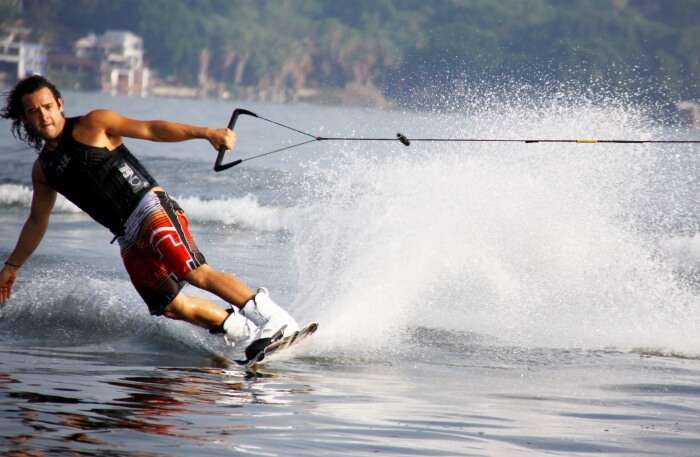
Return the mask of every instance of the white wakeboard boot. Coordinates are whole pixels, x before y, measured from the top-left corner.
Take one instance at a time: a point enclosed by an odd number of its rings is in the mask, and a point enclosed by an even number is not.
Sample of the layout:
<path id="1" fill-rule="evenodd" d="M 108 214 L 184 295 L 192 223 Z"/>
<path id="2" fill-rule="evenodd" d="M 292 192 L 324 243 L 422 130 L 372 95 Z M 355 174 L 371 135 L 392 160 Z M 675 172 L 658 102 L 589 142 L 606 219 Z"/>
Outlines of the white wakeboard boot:
<path id="1" fill-rule="evenodd" d="M 253 340 L 246 350 L 246 355 L 249 359 L 269 344 L 272 336 L 283 328 L 283 336 L 289 336 L 299 331 L 299 325 L 291 315 L 272 300 L 267 289 L 263 288 L 259 288 L 254 298 L 248 301 L 241 310 L 241 314 L 251 321 L 257 327 L 257 331 Z"/>
<path id="2" fill-rule="evenodd" d="M 245 317 L 239 310 L 231 309 L 229 311 L 229 315 L 222 324 L 222 329 L 226 343 L 232 346 L 245 348 L 254 340 L 258 332 L 257 326 L 250 320 Z"/>

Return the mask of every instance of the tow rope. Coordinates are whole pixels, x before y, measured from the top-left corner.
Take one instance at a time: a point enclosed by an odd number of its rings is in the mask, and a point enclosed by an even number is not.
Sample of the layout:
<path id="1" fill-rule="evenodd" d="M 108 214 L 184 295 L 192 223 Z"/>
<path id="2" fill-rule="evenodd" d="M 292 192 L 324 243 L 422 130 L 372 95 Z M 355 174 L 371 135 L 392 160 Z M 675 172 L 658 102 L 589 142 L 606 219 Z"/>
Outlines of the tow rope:
<path id="1" fill-rule="evenodd" d="M 397 133 L 395 137 L 328 137 L 318 136 L 288 125 L 266 118 L 246 109 L 236 108 L 233 112 L 227 127 L 233 131 L 239 116 L 244 115 L 256 118 L 295 132 L 310 138 L 310 139 L 294 144 L 245 158 L 235 160 L 228 163 L 222 163 L 226 152 L 225 148 L 220 148 L 214 166 L 214 171 L 219 172 L 243 163 L 249 161 L 315 142 L 326 141 L 370 141 L 374 142 L 383 141 L 398 141 L 405 146 L 409 146 L 413 142 L 463 142 L 524 143 L 528 144 L 539 143 L 565 143 L 588 144 L 700 144 L 700 140 L 644 140 L 584 138 L 574 139 L 514 139 L 492 138 L 409 138 L 401 133 Z"/>

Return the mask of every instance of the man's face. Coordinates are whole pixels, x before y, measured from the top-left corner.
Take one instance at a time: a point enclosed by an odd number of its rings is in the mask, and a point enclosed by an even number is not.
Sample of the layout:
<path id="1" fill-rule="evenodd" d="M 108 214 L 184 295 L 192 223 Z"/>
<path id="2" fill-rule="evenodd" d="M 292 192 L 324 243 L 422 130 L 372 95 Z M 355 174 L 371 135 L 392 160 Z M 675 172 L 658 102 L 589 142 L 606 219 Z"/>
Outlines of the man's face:
<path id="1" fill-rule="evenodd" d="M 26 127 L 32 130 L 46 141 L 56 140 L 60 135 L 64 127 L 65 121 L 63 114 L 63 104 L 61 100 L 57 100 L 49 88 L 44 87 L 34 92 L 26 95 L 22 97 L 24 109 L 23 119 Z"/>

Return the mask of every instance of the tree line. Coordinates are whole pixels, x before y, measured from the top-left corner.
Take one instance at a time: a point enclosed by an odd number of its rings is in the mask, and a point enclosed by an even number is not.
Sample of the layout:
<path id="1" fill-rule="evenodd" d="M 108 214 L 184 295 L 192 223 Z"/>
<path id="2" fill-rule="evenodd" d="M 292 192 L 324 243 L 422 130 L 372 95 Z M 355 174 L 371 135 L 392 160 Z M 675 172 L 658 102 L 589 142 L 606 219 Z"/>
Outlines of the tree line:
<path id="1" fill-rule="evenodd" d="M 538 86 L 547 81 L 573 81 L 584 85 L 593 80 L 604 80 L 634 93 L 643 88 L 644 93 L 669 100 L 700 99 L 700 0 L 506 0 L 443 0 L 431 2 L 415 0 L 0 0 L 3 22 L 21 19 L 39 39 L 54 47 L 68 46 L 80 36 L 112 29 L 130 30 L 143 37 L 148 64 L 163 76 L 187 85 L 196 83 L 203 49 L 209 56 L 208 77 L 231 88 L 256 87 L 280 91 L 313 88 L 322 90 L 356 86 L 372 87 L 397 100 L 435 89 L 451 91 L 456 85 L 493 78 L 512 78 Z"/>

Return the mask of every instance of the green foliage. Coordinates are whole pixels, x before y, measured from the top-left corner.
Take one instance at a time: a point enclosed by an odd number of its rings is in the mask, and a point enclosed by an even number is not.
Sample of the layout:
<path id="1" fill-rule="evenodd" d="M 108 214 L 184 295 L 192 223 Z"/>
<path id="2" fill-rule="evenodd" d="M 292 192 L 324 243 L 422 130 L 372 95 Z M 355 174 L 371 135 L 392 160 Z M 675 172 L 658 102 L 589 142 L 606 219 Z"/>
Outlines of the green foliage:
<path id="1" fill-rule="evenodd" d="M 352 0 L 23 0 L 22 16 L 28 25 L 56 46 L 64 45 L 84 34 L 112 29 L 130 29 L 144 38 L 148 63 L 162 74 L 186 83 L 196 82 L 201 50 L 207 49 L 210 56 L 210 76 L 229 85 L 294 84 L 310 87 L 342 87 L 351 82 L 378 85 L 395 95 L 436 82 L 448 86 L 460 79 L 506 74 L 536 83 L 544 76 L 548 79 L 586 82 L 593 78 L 605 78 L 620 87 L 632 89 L 638 84 L 658 85 L 667 98 L 700 98 L 700 0 L 497 0 Z M 14 0 L 0 0 L 0 15 L 12 17 Z"/>
<path id="2" fill-rule="evenodd" d="M 19 16 L 18 0 L 0 0 L 0 26 L 12 25 L 16 20 Z"/>

